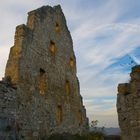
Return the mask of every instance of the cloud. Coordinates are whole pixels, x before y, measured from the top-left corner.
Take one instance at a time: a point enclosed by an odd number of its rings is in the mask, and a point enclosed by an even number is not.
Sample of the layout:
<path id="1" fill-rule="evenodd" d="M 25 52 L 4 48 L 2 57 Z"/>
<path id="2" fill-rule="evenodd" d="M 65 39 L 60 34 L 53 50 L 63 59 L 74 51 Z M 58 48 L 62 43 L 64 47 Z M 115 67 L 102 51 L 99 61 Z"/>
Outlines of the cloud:
<path id="1" fill-rule="evenodd" d="M 114 100 L 107 100 L 113 103 L 116 99 L 117 91 L 117 87 L 118 83 L 127 82 L 129 78 L 128 71 L 123 71 L 121 66 L 117 65 L 116 66 L 115 68 L 109 68 L 107 71 L 106 69 L 116 62 L 122 57 L 128 54 L 129 54 L 139 46 L 140 42 L 139 38 L 140 34 L 140 26 L 131 24 L 116 23 L 114 24 L 109 24 L 96 28 L 96 32 L 91 32 L 85 36 L 84 37 L 80 43 L 81 44 L 83 44 L 82 47 L 83 48 L 77 47 L 76 50 L 80 56 L 78 61 L 80 61 L 85 62 L 80 66 L 80 70 L 78 71 L 78 75 L 80 79 L 81 85 L 81 92 L 83 96 L 86 100 L 88 98 L 97 99 L 95 98 L 100 97 L 104 98 L 108 96 L 113 97 L 114 97 Z M 117 119 L 116 104 L 111 104 L 111 108 L 105 108 L 104 110 L 104 106 L 107 106 L 107 101 L 103 101 L 101 106 L 99 101 L 98 105 L 88 106 L 90 105 L 85 103 L 87 110 L 88 116 L 97 115 L 104 116 L 109 115 L 116 119 L 116 124 L 113 125 L 117 126 Z M 90 40 L 94 40 L 92 44 L 87 42 L 87 44 L 86 44 L 82 41 L 87 39 Z M 140 61 L 140 59 L 139 59 L 133 55 L 133 59 L 138 62 Z M 83 30 L 81 29 L 81 32 L 86 32 Z M 112 126 L 113 124 L 113 119 L 112 121 Z M 105 121 L 109 123 L 107 120 Z"/>
<path id="2" fill-rule="evenodd" d="M 102 126 L 107 127 L 119 127 L 118 124 L 118 122 L 114 120 L 118 120 L 118 119 L 117 115 L 98 115 L 94 114 L 94 113 L 93 111 L 93 115 L 89 115 L 90 120 L 98 120 L 99 121 L 98 126 L 100 127 L 104 127 Z"/>
<path id="3" fill-rule="evenodd" d="M 98 126 L 103 127 L 101 126 L 111 127 L 109 126 L 118 127 L 118 121 L 117 123 L 118 117 L 117 118 L 116 106 L 115 108 L 116 104 L 115 99 L 103 99 L 98 103 L 96 103 L 96 100 L 98 99 L 92 99 L 94 100 L 86 99 L 88 100 L 84 100 L 84 103 L 87 107 L 87 114 L 89 118 L 89 122 L 91 122 L 93 120 L 98 120 L 99 122 Z M 107 106 L 109 107 L 106 107 Z"/>
<path id="4" fill-rule="evenodd" d="M 103 102 L 106 103 L 113 103 L 117 101 L 114 99 L 104 99 Z"/>
<path id="5" fill-rule="evenodd" d="M 1 65 L 0 70 L 0 78 L 1 80 L 3 76 L 4 78 L 4 72 L 6 64 L 6 62 L 8 58 L 9 49 L 6 47 L 0 47 L 0 67 Z M 2 59 L 1 60 L 1 58 L 2 58 Z"/>

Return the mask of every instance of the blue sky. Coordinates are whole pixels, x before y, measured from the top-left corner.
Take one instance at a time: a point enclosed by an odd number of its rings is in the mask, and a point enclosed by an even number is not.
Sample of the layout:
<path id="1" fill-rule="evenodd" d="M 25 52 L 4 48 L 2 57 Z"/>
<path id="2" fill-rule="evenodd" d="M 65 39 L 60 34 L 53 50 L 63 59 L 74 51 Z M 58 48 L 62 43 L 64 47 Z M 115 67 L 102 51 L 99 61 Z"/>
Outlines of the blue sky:
<path id="1" fill-rule="evenodd" d="M 0 27 L 0 77 L 3 77 L 5 67 L 9 52 L 10 47 L 14 44 L 14 37 L 15 27 L 20 24 L 26 23 L 27 16 L 27 12 L 37 8 L 43 5 L 49 5 L 53 6 L 59 4 L 60 4 L 66 17 L 68 27 L 71 33 L 73 39 L 73 43 L 77 61 L 78 72 L 77 73 L 80 81 L 81 93 L 83 97 L 84 103 L 87 109 L 87 114 L 90 119 L 98 119 L 100 123 L 98 124 L 101 126 L 114 127 L 118 126 L 116 109 L 116 105 L 117 87 L 118 83 L 126 82 L 129 80 L 129 76 L 131 65 L 140 64 L 140 0 L 87 0 L 38 0 L 7 0 L 1 1 L 0 8 L 0 20 L 1 18 Z"/>

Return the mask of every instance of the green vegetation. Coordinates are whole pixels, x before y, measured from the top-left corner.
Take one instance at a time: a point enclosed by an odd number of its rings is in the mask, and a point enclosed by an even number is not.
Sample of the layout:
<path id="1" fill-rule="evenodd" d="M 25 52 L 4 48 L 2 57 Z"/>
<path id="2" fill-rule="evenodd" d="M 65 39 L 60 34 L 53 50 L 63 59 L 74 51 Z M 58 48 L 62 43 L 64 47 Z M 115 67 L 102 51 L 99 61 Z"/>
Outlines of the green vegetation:
<path id="1" fill-rule="evenodd" d="M 105 136 L 104 131 L 104 127 L 101 128 L 103 129 L 98 129 L 97 124 L 98 126 L 99 121 L 97 120 L 92 120 L 90 123 L 89 127 L 91 131 L 86 132 L 84 135 L 81 135 L 77 134 L 73 135 L 68 133 L 58 134 L 54 134 L 49 137 L 45 137 L 40 140 L 103 140 Z"/>
<path id="2" fill-rule="evenodd" d="M 46 137 L 42 138 L 42 140 L 102 140 L 104 136 L 103 133 L 99 132 L 89 132 L 88 134 L 84 135 L 81 136 L 77 134 L 76 135 L 66 134 L 68 133 L 64 134 L 56 134 L 52 135 L 48 138 L 44 138 Z"/>

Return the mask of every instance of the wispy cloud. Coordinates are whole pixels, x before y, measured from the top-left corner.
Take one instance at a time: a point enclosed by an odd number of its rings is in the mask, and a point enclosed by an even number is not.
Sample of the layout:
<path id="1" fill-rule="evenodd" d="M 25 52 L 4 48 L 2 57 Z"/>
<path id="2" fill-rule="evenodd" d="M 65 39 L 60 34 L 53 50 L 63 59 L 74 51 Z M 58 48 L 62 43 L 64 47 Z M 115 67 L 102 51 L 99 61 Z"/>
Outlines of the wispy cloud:
<path id="1" fill-rule="evenodd" d="M 104 126 L 108 127 L 112 126 L 114 127 L 118 127 L 118 122 L 113 120 L 117 120 L 118 119 L 117 116 L 116 108 L 115 105 L 116 107 L 115 103 L 116 105 L 115 99 L 102 99 L 100 102 L 96 103 L 96 100 L 98 99 L 91 100 L 93 99 L 89 100 L 91 99 L 87 100 L 84 100 L 84 103 L 87 107 L 88 105 L 87 111 L 87 115 L 88 115 L 90 120 L 98 120 L 99 122 L 98 126 L 99 125 L 100 126 Z"/>
<path id="2" fill-rule="evenodd" d="M 1 80 L 3 76 L 4 78 L 4 74 L 7 58 L 8 60 L 9 49 L 6 47 L 0 47 L 0 67 L 1 65 L 0 70 L 0 78 Z"/>
<path id="3" fill-rule="evenodd" d="M 130 54 L 137 63 L 139 63 L 140 59 L 134 55 L 132 56 L 131 52 L 137 48 L 140 44 L 139 35 L 140 37 L 140 27 L 139 23 L 132 21 L 123 22 L 117 20 L 122 16 L 120 8 L 116 7 L 115 12 L 109 13 L 109 16 L 99 16 L 98 11 L 102 11 L 102 14 L 106 13 L 108 5 L 113 5 L 109 2 L 109 3 L 103 7 L 98 7 L 97 13 L 92 17 L 88 20 L 84 20 L 78 28 L 72 32 L 75 46 L 76 46 L 75 50 L 78 56 L 78 63 L 79 69 L 78 73 L 81 83 L 81 92 L 85 99 L 88 98 L 96 99 L 98 97 L 102 97 L 104 98 L 108 96 L 114 97 L 116 100 L 117 88 L 118 83 L 123 82 L 127 82 L 129 78 L 128 71 L 123 71 L 123 68 L 117 64 L 115 68 L 111 68 L 108 70 L 105 69 L 118 61 L 122 57 L 128 54 Z M 91 106 L 85 102 L 87 109 L 88 115 L 91 116 L 91 114 L 96 115 L 111 115 L 116 116 L 116 104 L 112 104 L 111 108 L 104 109 L 100 102 L 96 105 Z M 114 7 L 112 6 L 108 9 L 111 11 L 114 11 Z M 105 101 L 101 103 L 106 106 Z M 114 102 L 114 100 L 111 101 Z M 132 19 L 135 20 L 137 19 Z"/>

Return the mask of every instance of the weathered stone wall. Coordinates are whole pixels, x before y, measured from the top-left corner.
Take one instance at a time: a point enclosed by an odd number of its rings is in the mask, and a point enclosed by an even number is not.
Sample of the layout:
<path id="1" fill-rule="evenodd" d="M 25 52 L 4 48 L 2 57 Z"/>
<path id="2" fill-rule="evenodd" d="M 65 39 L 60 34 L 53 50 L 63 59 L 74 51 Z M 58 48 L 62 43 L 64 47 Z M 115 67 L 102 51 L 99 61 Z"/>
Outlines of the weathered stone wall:
<path id="1" fill-rule="evenodd" d="M 9 140 L 12 139 L 14 140 L 16 137 L 16 120 L 15 122 L 16 116 L 16 90 L 10 83 L 10 81 L 2 80 L 4 81 L 0 81 L 0 140 L 5 140 L 5 139 Z"/>
<path id="2" fill-rule="evenodd" d="M 86 111 L 83 105 L 82 98 L 80 94 L 79 86 L 79 82 L 76 73 L 76 60 L 75 55 L 73 49 L 73 45 L 70 33 L 67 27 L 65 18 L 62 11 L 60 6 L 51 7 L 49 6 L 44 6 L 28 13 L 28 18 L 27 25 L 20 25 L 16 27 L 15 41 L 14 45 L 11 49 L 5 72 L 5 77 L 10 77 L 12 84 L 17 87 L 16 92 L 16 106 L 17 107 L 13 106 L 14 110 L 16 107 L 16 127 L 18 127 L 17 131 L 19 139 L 31 140 L 35 140 L 46 135 L 49 135 L 53 133 L 62 133 L 67 132 L 73 134 L 78 133 L 82 133 L 87 130 L 87 124 Z"/>
<path id="3" fill-rule="evenodd" d="M 129 83 L 121 84 L 119 84 L 118 89 L 118 90 L 117 107 L 119 122 L 120 127 L 122 132 L 122 140 L 140 140 L 140 66 L 136 66 L 132 68 L 132 70 L 131 75 L 130 73 L 131 78 Z"/>

